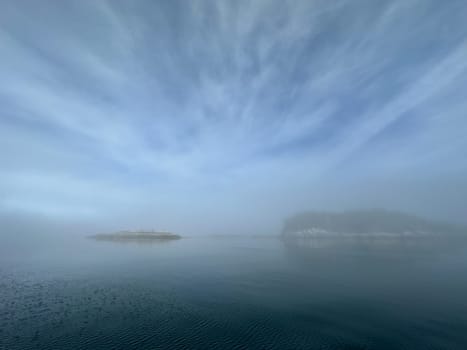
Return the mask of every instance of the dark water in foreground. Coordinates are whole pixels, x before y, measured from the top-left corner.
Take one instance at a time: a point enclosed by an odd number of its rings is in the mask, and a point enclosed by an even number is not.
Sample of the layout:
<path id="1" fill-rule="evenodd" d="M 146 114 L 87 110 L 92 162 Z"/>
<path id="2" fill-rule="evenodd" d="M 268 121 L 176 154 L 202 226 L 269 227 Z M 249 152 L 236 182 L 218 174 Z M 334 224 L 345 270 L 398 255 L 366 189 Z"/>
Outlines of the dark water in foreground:
<path id="1" fill-rule="evenodd" d="M 276 239 L 205 239 L 197 238 L 154 244 L 103 242 L 81 239 L 71 242 L 51 242 L 20 252 L 9 249 L 0 250 L 0 349 L 285 349 L 467 349 L 467 247 L 466 243 L 423 240 L 334 241 L 330 240 L 286 244 Z"/>

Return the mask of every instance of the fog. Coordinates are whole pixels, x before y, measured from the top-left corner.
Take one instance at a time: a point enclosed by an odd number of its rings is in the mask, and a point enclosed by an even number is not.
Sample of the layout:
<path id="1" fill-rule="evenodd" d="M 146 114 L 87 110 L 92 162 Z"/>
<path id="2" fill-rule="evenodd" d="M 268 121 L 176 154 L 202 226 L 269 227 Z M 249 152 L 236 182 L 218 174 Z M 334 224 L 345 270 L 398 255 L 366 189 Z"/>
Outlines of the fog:
<path id="1" fill-rule="evenodd" d="M 461 1 L 440 2 L 428 0 L 394 1 L 167 1 L 88 1 L 1 2 L 0 17 L 0 211 L 3 236 L 16 236 L 20 231 L 36 235 L 51 232 L 64 235 L 81 235 L 121 229 L 165 229 L 188 235 L 219 234 L 278 234 L 285 218 L 303 210 L 345 210 L 363 208 L 388 208 L 439 220 L 467 224 L 467 120 L 465 116 L 467 79 L 466 4 Z"/>
<path id="2" fill-rule="evenodd" d="M 0 0 L 0 349 L 16 350 L 181 349 L 378 349 L 467 349 L 467 57 L 467 0 Z"/>

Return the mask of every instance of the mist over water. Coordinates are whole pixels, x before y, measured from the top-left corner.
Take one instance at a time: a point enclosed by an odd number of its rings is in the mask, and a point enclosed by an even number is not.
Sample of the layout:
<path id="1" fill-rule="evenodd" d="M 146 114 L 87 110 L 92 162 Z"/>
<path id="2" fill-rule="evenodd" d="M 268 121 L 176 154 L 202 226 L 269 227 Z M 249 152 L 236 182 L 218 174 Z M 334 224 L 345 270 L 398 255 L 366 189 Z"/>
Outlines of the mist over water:
<path id="1" fill-rule="evenodd" d="M 1 349 L 162 349 L 166 348 L 207 349 L 322 349 L 464 349 L 467 339 L 464 331 L 467 326 L 467 276 L 467 242 L 463 240 L 451 241 L 435 239 L 323 239 L 285 242 L 276 238 L 197 238 L 155 243 L 141 243 L 103 242 L 86 239 L 42 245 L 34 254 L 16 257 L 1 255 L 0 268 Z"/>
<path id="2" fill-rule="evenodd" d="M 340 349 L 467 349 L 467 117 L 467 0 L 48 0 L 34 1 L 0 0 L 0 350 L 122 349 Z"/>

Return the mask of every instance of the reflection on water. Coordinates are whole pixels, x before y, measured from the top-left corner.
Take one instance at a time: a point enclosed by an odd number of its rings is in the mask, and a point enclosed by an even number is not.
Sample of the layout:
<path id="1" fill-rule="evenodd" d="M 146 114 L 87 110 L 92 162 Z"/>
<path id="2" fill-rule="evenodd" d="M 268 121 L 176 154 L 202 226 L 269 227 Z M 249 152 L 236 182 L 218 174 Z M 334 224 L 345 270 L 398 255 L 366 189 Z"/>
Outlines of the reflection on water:
<path id="1" fill-rule="evenodd" d="M 322 239 L 296 241 L 283 241 L 275 238 L 252 239 L 200 238 L 166 242 L 159 241 L 105 242 L 82 239 L 67 241 L 45 242 L 34 250 L 18 250 L 18 254 L 0 254 L 0 349 L 177 349 L 395 349 L 465 349 L 467 342 L 467 273 L 467 246 L 464 242 L 433 239 Z"/>

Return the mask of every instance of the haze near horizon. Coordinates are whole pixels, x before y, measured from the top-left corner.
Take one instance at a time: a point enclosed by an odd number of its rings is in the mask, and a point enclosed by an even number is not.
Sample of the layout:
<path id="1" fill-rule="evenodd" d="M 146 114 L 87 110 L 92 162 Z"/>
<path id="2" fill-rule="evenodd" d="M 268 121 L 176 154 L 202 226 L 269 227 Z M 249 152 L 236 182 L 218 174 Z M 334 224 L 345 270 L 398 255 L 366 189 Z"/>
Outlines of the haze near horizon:
<path id="1" fill-rule="evenodd" d="M 467 224 L 467 98 L 467 45 L 466 2 L 425 0 L 373 1 L 43 1 L 39 2 L 6 0 L 0 4 L 0 109 L 0 215 L 8 225 L 60 224 L 80 232 L 141 227 L 172 230 L 184 233 L 276 233 L 285 217 L 306 210 L 348 210 L 362 208 L 384 208 L 403 211 L 428 218 Z"/>

